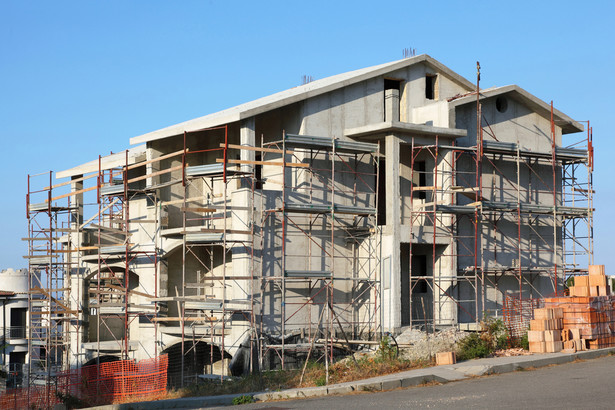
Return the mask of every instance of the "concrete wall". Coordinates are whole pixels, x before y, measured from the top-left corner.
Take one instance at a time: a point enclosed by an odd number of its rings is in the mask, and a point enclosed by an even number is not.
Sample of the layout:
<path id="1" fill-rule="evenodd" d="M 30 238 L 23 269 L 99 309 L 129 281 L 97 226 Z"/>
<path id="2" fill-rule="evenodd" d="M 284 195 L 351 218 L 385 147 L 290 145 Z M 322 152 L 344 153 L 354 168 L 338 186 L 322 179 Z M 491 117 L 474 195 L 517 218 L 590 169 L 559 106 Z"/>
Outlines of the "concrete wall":
<path id="1" fill-rule="evenodd" d="M 525 297 L 547 296 L 555 291 L 549 271 L 556 265 L 561 266 L 562 258 L 561 216 L 554 220 L 552 215 L 522 214 L 520 228 L 516 213 L 489 212 L 483 209 L 483 221 L 479 228 L 478 260 L 487 273 L 487 280 L 484 286 L 485 304 L 479 307 L 479 311 L 489 311 L 501 314 L 501 310 L 504 294 L 522 292 Z M 482 180 L 483 196 L 485 200 L 516 204 L 518 197 L 522 203 L 549 206 L 554 205 L 553 184 L 553 170 L 550 160 L 522 157 L 518 165 L 514 157 L 486 153 L 482 165 Z M 518 144 L 520 149 L 551 155 L 552 148 L 550 120 L 534 112 L 510 95 L 504 95 L 496 105 L 496 97 L 481 100 L 485 128 L 483 140 Z M 455 109 L 456 127 L 468 129 L 468 138 L 459 139 L 460 145 L 472 146 L 476 140 L 476 104 L 466 104 Z M 555 203 L 561 204 L 561 169 L 556 166 Z M 463 221 L 459 228 L 461 235 L 470 236 L 474 229 L 468 221 Z M 468 255 L 459 257 L 460 268 L 473 266 L 473 257 Z M 469 171 L 474 168 L 473 162 L 460 161 L 459 170 Z M 473 246 L 472 238 L 461 239 L 459 247 L 469 248 Z M 561 146 L 561 127 L 555 126 L 555 144 Z M 474 292 L 467 286 L 462 292 L 461 299 L 469 296 Z M 492 272 L 502 272 L 513 267 L 505 276 L 494 276 Z M 558 285 L 561 290 L 563 278 L 559 272 Z M 515 271 L 520 265 L 523 271 L 522 275 Z M 460 203 L 468 203 L 468 199 L 460 198 Z M 464 321 L 469 316 L 464 312 Z"/>

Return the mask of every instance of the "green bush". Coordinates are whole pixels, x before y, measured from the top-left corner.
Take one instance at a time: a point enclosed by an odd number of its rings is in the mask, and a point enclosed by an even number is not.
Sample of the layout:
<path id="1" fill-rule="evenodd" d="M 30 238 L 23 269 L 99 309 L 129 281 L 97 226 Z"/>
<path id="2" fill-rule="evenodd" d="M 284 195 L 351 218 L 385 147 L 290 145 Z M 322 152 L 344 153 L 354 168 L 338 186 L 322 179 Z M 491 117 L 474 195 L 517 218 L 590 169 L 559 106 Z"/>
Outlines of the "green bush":
<path id="1" fill-rule="evenodd" d="M 253 397 L 249 395 L 243 395 L 236 397 L 232 400 L 232 404 L 235 405 L 239 405 L 252 403 L 255 401 Z"/>
<path id="2" fill-rule="evenodd" d="M 492 350 L 504 349 L 508 347 L 508 331 L 504 323 L 501 319 L 495 319 L 491 317 L 487 316 L 481 324 L 483 331 L 483 336 L 489 343 Z"/>
<path id="3" fill-rule="evenodd" d="M 485 357 L 491 354 L 491 350 L 486 340 L 483 339 L 479 333 L 471 333 L 459 342 L 457 355 L 459 360 L 468 360 L 476 358 L 480 358 Z"/>
<path id="4" fill-rule="evenodd" d="M 497 319 L 487 316 L 481 323 L 481 331 L 477 333 L 473 333 L 467 336 L 458 343 L 458 351 L 457 353 L 459 360 L 469 360 L 475 358 L 487 357 L 495 351 L 500 349 L 504 349 L 508 347 L 508 331 L 504 323 L 501 319 Z"/>

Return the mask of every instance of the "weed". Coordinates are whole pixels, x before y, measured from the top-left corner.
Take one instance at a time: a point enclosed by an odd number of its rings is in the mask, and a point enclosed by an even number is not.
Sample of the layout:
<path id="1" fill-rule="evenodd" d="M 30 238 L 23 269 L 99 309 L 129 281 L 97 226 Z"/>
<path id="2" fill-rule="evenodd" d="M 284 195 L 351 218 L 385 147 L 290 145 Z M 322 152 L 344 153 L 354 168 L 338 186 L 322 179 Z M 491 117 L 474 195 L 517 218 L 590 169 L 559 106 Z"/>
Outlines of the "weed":
<path id="1" fill-rule="evenodd" d="M 384 336 L 381 340 L 377 354 L 377 358 L 382 362 L 389 361 L 397 357 L 398 352 L 396 347 L 391 344 L 391 338 L 388 336 Z"/>
<path id="2" fill-rule="evenodd" d="M 481 323 L 481 331 L 478 333 L 471 333 L 459 342 L 457 355 L 460 360 L 468 360 L 478 358 L 487 357 L 496 350 L 507 348 L 508 332 L 504 323 L 501 319 L 497 319 L 487 316 Z"/>
<path id="3" fill-rule="evenodd" d="M 522 337 L 519 342 L 521 348 L 522 348 L 525 350 L 529 350 L 529 346 L 528 333 L 526 332 Z"/>
<path id="4" fill-rule="evenodd" d="M 323 375 L 318 377 L 314 380 L 314 384 L 319 387 L 321 386 L 325 386 L 326 384 L 326 375 Z"/>
<path id="5" fill-rule="evenodd" d="M 253 397 L 249 395 L 242 395 L 236 397 L 232 400 L 232 404 L 235 405 L 247 404 L 252 403 L 255 401 Z"/>

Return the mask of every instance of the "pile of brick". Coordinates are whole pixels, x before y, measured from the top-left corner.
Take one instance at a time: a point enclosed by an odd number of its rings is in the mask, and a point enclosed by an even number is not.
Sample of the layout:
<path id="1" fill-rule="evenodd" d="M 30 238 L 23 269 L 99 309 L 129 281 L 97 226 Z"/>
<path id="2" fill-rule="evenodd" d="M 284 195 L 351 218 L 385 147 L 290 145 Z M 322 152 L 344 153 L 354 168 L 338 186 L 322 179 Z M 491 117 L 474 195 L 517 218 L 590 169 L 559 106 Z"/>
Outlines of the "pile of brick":
<path id="1" fill-rule="evenodd" d="M 605 274 L 603 265 L 590 265 L 588 276 L 577 276 L 574 280 L 574 286 L 570 286 L 570 296 L 564 297 L 545 298 L 545 309 L 534 309 L 535 320 L 531 321 L 528 337 L 530 341 L 530 352 L 555 352 L 561 343 L 565 352 L 574 352 L 588 349 L 595 349 L 615 346 L 615 296 L 611 295 Z M 544 334 L 545 347 L 537 343 L 542 336 L 536 332 L 541 331 L 545 332 L 549 330 L 559 330 L 559 335 Z M 560 317 L 560 311 L 562 320 L 560 328 L 558 323 L 551 323 L 555 316 Z"/>
<path id="2" fill-rule="evenodd" d="M 610 294 L 604 270 L 604 265 L 589 265 L 589 275 L 585 276 L 578 276 L 574 277 L 574 286 L 569 286 L 569 296 L 574 297 L 603 296 L 607 296 Z"/>
<path id="3" fill-rule="evenodd" d="M 587 340 L 582 338 L 581 339 L 581 334 L 580 329 L 564 329 L 561 333 L 563 343 L 563 347 L 562 352 L 567 353 L 574 353 L 580 351 L 587 350 Z"/>
<path id="4" fill-rule="evenodd" d="M 560 352 L 563 348 L 562 336 L 564 312 L 562 308 L 542 308 L 540 309 L 534 309 L 534 319 L 530 321 L 530 329 L 528 332 L 529 350 L 533 353 Z"/>

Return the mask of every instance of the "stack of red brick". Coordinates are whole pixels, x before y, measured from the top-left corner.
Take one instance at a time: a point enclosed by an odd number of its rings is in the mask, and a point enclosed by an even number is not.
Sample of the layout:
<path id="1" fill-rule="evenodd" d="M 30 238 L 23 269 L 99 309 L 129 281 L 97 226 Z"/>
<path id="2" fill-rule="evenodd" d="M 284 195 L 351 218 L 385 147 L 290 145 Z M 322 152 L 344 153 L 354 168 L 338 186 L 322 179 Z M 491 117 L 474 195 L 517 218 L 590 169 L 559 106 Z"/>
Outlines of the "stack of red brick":
<path id="1" fill-rule="evenodd" d="M 611 295 L 608 287 L 603 265 L 590 265 L 588 276 L 578 276 L 574 278 L 575 283 L 570 288 L 570 297 L 545 298 L 545 309 L 534 309 L 534 315 L 544 316 L 543 310 L 558 312 L 562 312 L 562 325 L 559 339 L 563 344 L 564 351 L 573 352 L 581 350 L 602 348 L 615 346 L 615 296 Z"/>
<path id="2" fill-rule="evenodd" d="M 589 276 L 578 276 L 574 277 L 574 286 L 569 286 L 569 296 L 574 297 L 582 297 L 607 296 L 610 294 L 604 270 L 604 265 L 589 265 Z"/>
<path id="3" fill-rule="evenodd" d="M 562 350 L 563 346 L 561 335 L 563 327 L 563 320 L 564 314 L 562 308 L 543 308 L 539 309 L 534 309 L 534 319 L 530 321 L 530 329 L 528 333 L 529 348 L 531 352 L 539 353 L 552 352 L 558 352 Z"/>

